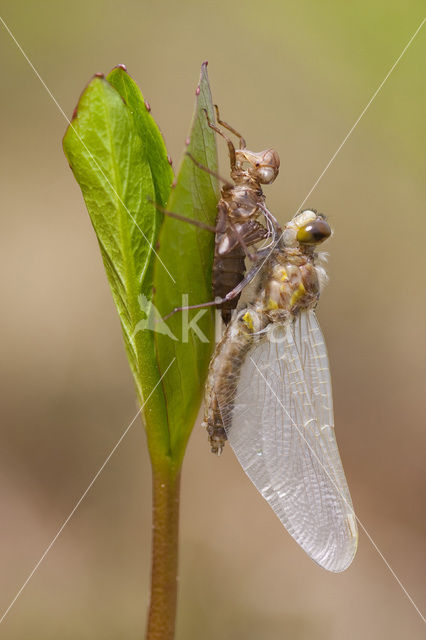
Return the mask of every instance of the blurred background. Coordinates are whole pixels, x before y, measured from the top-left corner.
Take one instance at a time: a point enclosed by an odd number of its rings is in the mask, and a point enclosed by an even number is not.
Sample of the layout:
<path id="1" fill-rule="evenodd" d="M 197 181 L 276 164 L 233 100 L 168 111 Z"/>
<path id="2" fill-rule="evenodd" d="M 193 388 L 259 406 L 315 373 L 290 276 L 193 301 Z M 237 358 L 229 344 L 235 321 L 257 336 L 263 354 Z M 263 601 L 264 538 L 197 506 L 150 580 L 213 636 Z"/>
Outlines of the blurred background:
<path id="1" fill-rule="evenodd" d="M 60 148 L 67 122 L 6 31 L 0 24 L 1 85 L 1 280 L 0 615 L 5 611 L 137 410 L 119 325 L 83 199 Z M 422 1 L 292 2 L 282 0 L 233 2 L 54 1 L 30 2 L 1 2 L 1 15 L 69 118 L 90 75 L 124 62 L 149 102 L 177 168 L 190 122 L 201 61 L 207 59 L 213 98 L 221 107 L 223 117 L 244 133 L 250 149 L 276 147 L 281 157 L 281 173 L 275 184 L 266 188 L 268 205 L 282 223 L 293 215 L 423 19 Z M 319 315 L 328 346 L 333 376 L 337 436 L 357 515 L 416 603 L 424 609 L 425 529 L 424 509 L 425 377 L 425 132 L 424 122 L 426 31 L 424 26 L 306 203 L 327 214 L 336 233 L 328 244 L 330 283 L 321 300 Z M 211 455 L 198 422 L 190 440 L 183 472 L 178 640 L 377 639 L 424 638 L 422 620 L 362 530 L 356 560 L 346 573 L 334 576 L 317 567 L 293 541 L 247 479 L 229 449 L 220 460 Z M 150 573 L 150 472 L 143 429 L 137 421 L 0 626 L 1 639 L 140 639 L 144 634 Z M 220 143 L 222 174 L 228 171 L 225 150 Z"/>

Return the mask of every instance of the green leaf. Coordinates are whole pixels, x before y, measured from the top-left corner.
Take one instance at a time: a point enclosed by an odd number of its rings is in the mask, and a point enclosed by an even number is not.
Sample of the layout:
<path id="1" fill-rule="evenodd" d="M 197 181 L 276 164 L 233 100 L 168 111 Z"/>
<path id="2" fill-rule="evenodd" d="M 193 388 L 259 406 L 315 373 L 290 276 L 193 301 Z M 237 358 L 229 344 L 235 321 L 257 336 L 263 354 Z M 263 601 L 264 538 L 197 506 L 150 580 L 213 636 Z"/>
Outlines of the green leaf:
<path id="1" fill-rule="evenodd" d="M 147 156 L 148 148 L 153 157 L 156 138 L 158 157 L 163 153 L 152 120 L 137 116 L 137 98 L 132 92 L 133 113 L 116 90 L 102 77 L 95 77 L 83 92 L 71 123 L 64 137 L 63 147 L 76 179 L 81 188 L 99 243 L 105 268 L 120 318 L 127 352 L 141 404 L 152 394 L 144 410 L 149 447 L 153 461 L 168 456 L 171 448 L 165 401 L 155 354 L 153 332 L 138 330 L 145 321 L 152 291 L 152 269 L 154 250 L 162 217 L 152 204 L 158 188 L 159 198 L 165 198 L 167 183 L 164 161 L 157 172 L 151 171 Z M 123 86 L 130 87 L 127 79 Z"/>
<path id="2" fill-rule="evenodd" d="M 156 343 L 160 372 L 164 371 L 172 359 L 177 358 L 162 382 L 167 406 L 172 457 L 180 464 L 200 403 L 214 339 L 214 312 L 211 308 L 189 312 L 189 320 L 199 315 L 203 316 L 198 326 L 202 333 L 204 341 L 190 329 L 187 339 L 183 325 L 187 312 L 178 312 L 168 320 L 168 325 L 178 340 L 173 340 L 162 333 L 156 333 Z M 160 263 L 156 262 L 154 277 L 154 302 L 162 317 L 184 302 L 181 294 L 188 294 L 188 304 L 196 304 L 212 300 L 211 276 L 214 245 L 214 234 L 190 224 L 166 216 L 160 235 L 159 255 L 176 281 L 174 284 Z M 219 197 L 217 180 L 206 172 L 199 169 L 188 156 L 184 154 L 176 185 L 173 189 L 167 206 L 168 210 L 214 226 L 217 214 L 216 207 Z M 190 152 L 198 162 L 217 172 L 217 156 L 214 133 L 207 124 L 204 108 L 208 112 L 210 119 L 214 119 L 212 103 L 205 64 L 203 64 L 198 88 L 195 112 L 186 150 Z"/>
<path id="3" fill-rule="evenodd" d="M 157 203 L 163 207 L 166 206 L 170 193 L 171 186 L 174 177 L 172 168 L 168 160 L 166 147 L 159 129 L 152 116 L 139 88 L 123 66 L 119 65 L 110 72 L 107 77 L 108 82 L 118 91 L 128 106 L 133 116 L 136 130 L 143 141 L 146 157 L 151 169 Z"/>
<path id="4" fill-rule="evenodd" d="M 64 150 L 84 197 L 99 243 L 106 271 L 121 321 L 124 339 L 140 402 L 149 401 L 144 410 L 150 455 L 154 466 L 168 460 L 178 469 L 199 405 L 213 342 L 214 322 L 212 309 L 202 311 L 203 319 L 198 323 L 199 335 L 190 330 L 187 341 L 182 326 L 183 314 L 177 314 L 166 324 L 161 317 L 183 302 L 181 294 L 188 293 L 188 304 L 212 300 L 211 277 L 214 242 L 214 234 L 189 224 L 166 217 L 161 235 L 159 253 L 155 252 L 162 216 L 153 205 L 153 201 L 178 213 L 214 225 L 218 193 L 217 180 L 199 168 L 184 154 L 177 182 L 169 198 L 172 172 L 163 140 L 138 88 L 123 67 L 117 67 L 105 78 L 96 76 L 82 94 L 72 122 L 64 138 Z M 216 172 L 217 160 L 214 134 L 208 126 L 203 108 L 214 118 L 205 64 L 203 65 L 197 96 L 196 109 L 186 149 L 200 162 Z M 151 305 L 154 262 L 155 266 L 156 309 Z M 191 319 L 200 312 L 192 312 Z"/>

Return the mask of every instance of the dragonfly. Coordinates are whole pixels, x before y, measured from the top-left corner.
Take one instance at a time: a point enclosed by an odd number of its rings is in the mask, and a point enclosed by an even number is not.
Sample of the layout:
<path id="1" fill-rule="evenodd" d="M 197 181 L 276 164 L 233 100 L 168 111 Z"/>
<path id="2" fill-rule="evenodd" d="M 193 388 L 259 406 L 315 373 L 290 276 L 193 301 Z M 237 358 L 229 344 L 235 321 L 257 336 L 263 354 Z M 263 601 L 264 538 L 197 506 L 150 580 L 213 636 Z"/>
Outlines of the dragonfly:
<path id="1" fill-rule="evenodd" d="M 262 185 L 272 184 L 279 172 L 280 162 L 278 153 L 271 148 L 258 152 L 251 151 L 247 148 L 245 140 L 237 130 L 221 119 L 218 106 L 215 105 L 217 124 L 211 121 L 205 111 L 208 126 L 220 135 L 227 143 L 230 161 L 230 180 L 223 178 L 208 168 L 197 162 L 191 154 L 187 154 L 199 169 L 213 175 L 222 182 L 221 196 L 217 205 L 217 219 L 214 227 L 167 210 L 161 209 L 165 214 L 209 231 L 215 233 L 215 246 L 212 275 L 212 285 L 214 300 L 184 307 L 177 307 L 162 319 L 166 320 L 178 311 L 215 306 L 220 307 L 223 321 L 228 324 L 244 287 L 256 276 L 262 256 L 268 251 L 279 227 L 274 215 L 266 208 Z M 239 148 L 235 148 L 233 141 L 223 130 L 224 128 L 239 138 Z M 247 272 L 246 265 L 247 257 L 254 265 Z M 260 248 L 254 246 L 264 240 L 268 243 Z"/>
<path id="2" fill-rule="evenodd" d="M 318 245 L 331 236 L 331 229 L 325 217 L 313 210 L 305 210 L 297 215 L 285 226 L 261 272 L 257 289 L 251 301 L 237 312 L 218 344 L 210 365 L 206 391 L 204 425 L 207 429 L 212 452 L 220 455 L 227 440 L 247 475 L 274 511 L 288 532 L 313 560 L 328 571 L 341 572 L 351 564 L 357 549 L 357 523 L 335 437 L 331 383 L 326 346 L 315 312 L 321 291 L 327 280 L 323 256 L 316 251 Z"/>

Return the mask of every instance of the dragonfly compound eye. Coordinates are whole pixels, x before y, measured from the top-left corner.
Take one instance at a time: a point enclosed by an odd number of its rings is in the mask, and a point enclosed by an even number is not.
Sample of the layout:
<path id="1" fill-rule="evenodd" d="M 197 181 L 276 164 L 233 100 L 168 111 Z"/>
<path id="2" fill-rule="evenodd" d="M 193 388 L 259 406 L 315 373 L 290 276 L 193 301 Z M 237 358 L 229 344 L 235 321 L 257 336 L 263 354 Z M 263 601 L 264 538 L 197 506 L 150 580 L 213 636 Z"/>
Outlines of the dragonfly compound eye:
<path id="1" fill-rule="evenodd" d="M 276 177 L 278 172 L 276 168 L 272 166 L 262 166 L 258 164 L 256 166 L 256 174 L 261 184 L 269 184 L 274 181 Z"/>
<path id="2" fill-rule="evenodd" d="M 256 163 L 256 174 L 259 180 L 263 184 L 269 184 L 273 182 L 277 176 L 279 172 L 280 163 L 280 159 L 278 153 L 273 149 L 269 149 L 260 153 L 261 158 L 260 162 Z"/>
<path id="3" fill-rule="evenodd" d="M 321 217 L 317 217 L 316 219 L 300 227 L 297 232 L 297 241 L 303 244 L 319 244 L 331 236 L 331 229 L 326 220 Z"/>

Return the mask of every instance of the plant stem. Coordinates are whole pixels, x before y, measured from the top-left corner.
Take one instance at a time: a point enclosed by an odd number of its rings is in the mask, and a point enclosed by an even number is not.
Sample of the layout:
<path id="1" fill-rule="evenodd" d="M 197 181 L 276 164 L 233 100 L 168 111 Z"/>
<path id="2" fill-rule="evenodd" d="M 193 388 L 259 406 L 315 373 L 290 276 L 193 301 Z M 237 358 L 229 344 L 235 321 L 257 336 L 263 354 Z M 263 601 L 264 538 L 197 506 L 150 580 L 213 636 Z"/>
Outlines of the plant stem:
<path id="1" fill-rule="evenodd" d="M 151 593 L 147 627 L 146 640 L 174 640 L 177 594 L 178 538 L 179 510 L 180 469 L 176 470 L 170 464 L 159 468 L 153 468 L 153 528 L 152 551 Z"/>

